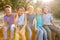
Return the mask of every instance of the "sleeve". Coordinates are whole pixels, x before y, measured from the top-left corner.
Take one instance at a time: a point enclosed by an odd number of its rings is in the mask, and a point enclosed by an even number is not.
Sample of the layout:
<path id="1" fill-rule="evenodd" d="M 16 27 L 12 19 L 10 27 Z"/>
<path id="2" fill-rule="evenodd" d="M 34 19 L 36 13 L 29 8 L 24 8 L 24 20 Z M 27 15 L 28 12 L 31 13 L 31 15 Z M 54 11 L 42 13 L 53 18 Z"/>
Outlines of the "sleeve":
<path id="1" fill-rule="evenodd" d="M 7 21 L 7 19 L 5 15 L 4 17 L 4 21 Z"/>
<path id="2" fill-rule="evenodd" d="M 12 16 L 14 17 L 15 16 L 12 12 Z"/>
<path id="3" fill-rule="evenodd" d="M 49 15 L 51 16 L 50 19 L 53 20 L 53 15 Z"/>

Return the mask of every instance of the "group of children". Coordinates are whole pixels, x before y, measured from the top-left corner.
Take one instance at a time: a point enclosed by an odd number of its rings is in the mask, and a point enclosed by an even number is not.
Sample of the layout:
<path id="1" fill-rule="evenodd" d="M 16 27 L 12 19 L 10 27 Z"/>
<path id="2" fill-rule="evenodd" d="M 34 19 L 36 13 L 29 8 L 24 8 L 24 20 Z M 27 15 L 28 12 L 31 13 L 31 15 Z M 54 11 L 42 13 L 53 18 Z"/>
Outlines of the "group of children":
<path id="1" fill-rule="evenodd" d="M 26 40 L 25 31 L 27 28 L 29 35 L 28 36 L 28 40 L 32 40 L 31 36 L 32 38 L 32 30 L 31 29 L 35 30 L 36 31 L 35 40 L 38 40 L 36 39 L 41 40 L 52 40 L 52 35 L 51 30 L 55 31 L 58 35 L 59 40 L 60 40 L 60 34 L 59 36 L 60 32 L 60 29 L 58 25 L 57 25 L 53 22 L 53 18 L 51 14 L 51 13 L 48 12 L 48 8 L 47 7 L 41 8 L 43 9 L 39 8 L 36 8 L 36 12 L 34 14 L 34 10 L 33 6 L 28 6 L 27 8 L 27 12 L 24 7 L 19 7 L 17 12 L 15 13 L 16 14 L 12 13 L 12 9 L 11 6 L 7 5 L 6 7 L 5 5 L 5 10 L 4 23 L 4 27 L 3 32 L 4 36 L 4 40 L 8 40 L 7 33 L 7 31 L 10 27 L 11 32 L 10 33 L 11 40 L 12 40 L 12 39 L 14 35 L 14 31 L 15 27 L 17 32 L 18 30 L 18 35 L 21 34 L 22 36 L 22 40 Z M 17 39 L 16 38 L 16 40 L 17 40 Z M 19 40 L 19 39 L 18 38 L 18 40 Z"/>

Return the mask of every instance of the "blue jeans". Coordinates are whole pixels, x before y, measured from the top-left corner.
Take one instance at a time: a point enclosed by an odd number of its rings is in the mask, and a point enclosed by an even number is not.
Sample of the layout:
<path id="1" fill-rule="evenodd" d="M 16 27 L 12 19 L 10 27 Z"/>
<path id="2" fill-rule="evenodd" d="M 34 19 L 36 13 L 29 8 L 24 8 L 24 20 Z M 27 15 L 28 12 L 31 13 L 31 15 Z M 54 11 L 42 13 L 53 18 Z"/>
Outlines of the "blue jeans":
<path id="1" fill-rule="evenodd" d="M 38 40 L 49 40 L 47 38 L 47 34 L 46 30 L 42 27 L 38 27 L 39 31 L 38 30 L 35 38 L 35 40 L 37 40 L 37 36 L 38 38 Z"/>
<path id="2" fill-rule="evenodd" d="M 14 29 L 15 25 L 13 24 L 9 25 L 7 25 L 4 32 L 3 31 L 4 37 L 5 40 L 8 39 L 7 35 L 7 31 L 10 27 L 11 32 L 10 33 L 11 35 L 10 36 L 12 40 L 14 33 Z"/>
<path id="3" fill-rule="evenodd" d="M 34 28 L 33 24 L 32 26 L 28 24 L 26 28 L 27 28 L 29 34 L 28 39 L 29 40 L 31 40 L 32 34 L 32 30 L 31 29 L 35 30 L 34 29 Z"/>

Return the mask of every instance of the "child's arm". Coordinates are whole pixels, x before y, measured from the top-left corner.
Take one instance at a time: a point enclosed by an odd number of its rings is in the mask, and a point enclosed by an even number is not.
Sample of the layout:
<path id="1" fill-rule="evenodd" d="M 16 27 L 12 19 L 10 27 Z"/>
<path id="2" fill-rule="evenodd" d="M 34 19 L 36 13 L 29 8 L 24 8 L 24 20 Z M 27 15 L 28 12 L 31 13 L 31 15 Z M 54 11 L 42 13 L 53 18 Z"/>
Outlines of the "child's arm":
<path id="1" fill-rule="evenodd" d="M 51 14 L 51 24 L 59 29 L 60 29 L 59 25 L 54 22 L 53 20 L 53 16 Z"/>
<path id="2" fill-rule="evenodd" d="M 27 24 L 26 14 L 24 17 L 24 24 L 22 29 L 26 29 L 25 28 Z"/>
<path id="3" fill-rule="evenodd" d="M 15 16 L 14 14 L 14 20 L 15 28 L 17 28 L 17 23 L 18 25 L 17 20 L 18 22 L 18 16 Z"/>
<path id="4" fill-rule="evenodd" d="M 3 24 L 0 24 L 0 29 L 4 28 L 3 27 Z"/>
<path id="5" fill-rule="evenodd" d="M 7 23 L 6 19 L 5 21 L 4 19 L 4 23 L 3 27 L 6 27 Z"/>
<path id="6" fill-rule="evenodd" d="M 5 20 L 4 19 L 3 29 L 2 29 L 4 32 L 7 24 L 7 21 Z"/>
<path id="7" fill-rule="evenodd" d="M 58 24 L 56 24 L 52 19 L 51 21 L 52 25 L 58 28 L 59 30 L 60 28 Z"/>
<path id="8" fill-rule="evenodd" d="M 35 30 L 39 30 L 38 29 L 36 25 L 36 17 L 33 22 L 34 28 Z"/>
<path id="9" fill-rule="evenodd" d="M 24 18 L 24 23 L 23 27 L 20 31 L 20 33 L 23 32 L 25 32 L 25 28 L 27 24 L 26 14 Z"/>
<path id="10" fill-rule="evenodd" d="M 24 26 L 23 27 L 25 28 L 27 24 L 27 19 L 25 14 L 24 21 Z"/>

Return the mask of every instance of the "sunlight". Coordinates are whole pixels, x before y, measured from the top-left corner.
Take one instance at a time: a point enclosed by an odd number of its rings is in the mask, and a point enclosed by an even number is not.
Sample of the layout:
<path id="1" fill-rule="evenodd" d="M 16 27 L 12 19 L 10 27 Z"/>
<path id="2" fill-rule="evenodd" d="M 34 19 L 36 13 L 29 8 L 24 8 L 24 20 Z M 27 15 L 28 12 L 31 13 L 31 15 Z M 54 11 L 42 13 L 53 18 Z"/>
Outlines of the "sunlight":
<path id="1" fill-rule="evenodd" d="M 43 3 L 48 3 L 54 1 L 52 0 L 42 0 Z"/>
<path id="2" fill-rule="evenodd" d="M 36 3 L 38 1 L 36 0 L 32 0 L 32 2 Z"/>

